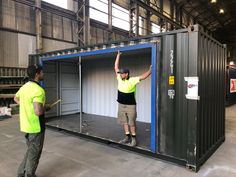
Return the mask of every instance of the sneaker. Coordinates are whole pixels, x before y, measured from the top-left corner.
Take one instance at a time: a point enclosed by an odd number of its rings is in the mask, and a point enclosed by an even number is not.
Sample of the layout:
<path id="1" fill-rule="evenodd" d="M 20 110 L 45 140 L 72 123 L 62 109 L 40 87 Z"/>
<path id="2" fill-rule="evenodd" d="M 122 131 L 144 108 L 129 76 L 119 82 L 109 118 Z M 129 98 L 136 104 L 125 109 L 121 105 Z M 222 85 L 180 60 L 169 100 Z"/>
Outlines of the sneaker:
<path id="1" fill-rule="evenodd" d="M 124 139 L 119 141 L 119 143 L 124 144 L 126 144 L 130 142 L 130 139 L 127 135 Z"/>
<path id="2" fill-rule="evenodd" d="M 135 147 L 137 145 L 137 141 L 135 137 L 133 137 L 132 136 L 131 141 L 128 145 L 132 147 Z"/>

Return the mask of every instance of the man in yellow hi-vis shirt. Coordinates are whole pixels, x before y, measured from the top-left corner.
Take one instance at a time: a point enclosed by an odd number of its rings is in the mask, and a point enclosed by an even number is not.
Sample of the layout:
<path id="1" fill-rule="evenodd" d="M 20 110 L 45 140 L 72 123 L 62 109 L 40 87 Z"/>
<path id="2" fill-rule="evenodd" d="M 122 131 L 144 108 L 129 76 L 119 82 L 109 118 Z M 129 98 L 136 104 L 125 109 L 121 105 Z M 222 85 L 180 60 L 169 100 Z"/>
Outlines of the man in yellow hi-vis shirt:
<path id="1" fill-rule="evenodd" d="M 16 94 L 14 99 L 16 103 L 20 105 L 20 130 L 25 133 L 26 143 L 28 148 L 24 158 L 19 167 L 17 172 L 18 177 L 36 177 L 35 173 L 41 154 L 43 147 L 45 131 L 45 125 L 44 112 L 48 109 L 45 105 L 45 94 L 44 89 L 40 86 L 39 82 L 43 79 L 43 74 L 42 67 L 38 65 L 32 65 L 27 68 L 27 73 L 29 77 L 29 81 L 20 88 Z"/>
<path id="2" fill-rule="evenodd" d="M 122 52 L 118 51 L 115 62 L 114 67 L 118 82 L 118 98 L 117 100 L 119 104 L 118 105 L 118 119 L 121 124 L 123 124 L 124 129 L 125 133 L 125 138 L 119 142 L 123 144 L 128 144 L 128 145 L 133 147 L 137 145 L 136 134 L 136 119 L 137 115 L 136 106 L 135 94 L 136 90 L 136 86 L 141 80 L 145 80 L 151 73 L 151 65 L 148 71 L 139 76 L 135 77 L 130 77 L 130 75 L 129 70 L 125 68 L 121 69 L 119 69 L 119 62 L 121 53 Z M 131 131 L 131 136 L 130 134 Z"/>

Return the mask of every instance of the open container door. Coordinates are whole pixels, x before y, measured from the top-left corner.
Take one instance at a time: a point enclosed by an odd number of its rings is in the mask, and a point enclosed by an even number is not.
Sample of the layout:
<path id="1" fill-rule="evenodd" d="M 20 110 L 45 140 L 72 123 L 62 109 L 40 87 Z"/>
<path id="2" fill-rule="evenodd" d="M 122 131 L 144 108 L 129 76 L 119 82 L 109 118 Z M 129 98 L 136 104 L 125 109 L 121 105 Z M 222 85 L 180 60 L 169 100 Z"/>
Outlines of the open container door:
<path id="1" fill-rule="evenodd" d="M 65 123 L 62 119 L 62 117 L 67 120 L 66 122 L 68 127 L 73 127 L 73 124 L 77 125 L 80 123 L 76 123 L 69 120 L 70 116 L 67 115 L 77 114 L 77 118 L 80 111 L 80 87 L 79 66 L 77 60 L 70 60 L 66 61 L 61 59 L 61 60 L 53 60 L 43 62 L 44 80 L 44 85 L 46 92 L 46 98 L 48 103 L 52 103 L 61 98 L 61 101 L 55 107 L 46 114 L 46 117 L 52 119 L 57 118 L 57 123 L 52 125 L 59 127 L 63 127 Z M 79 127 L 74 130 L 70 129 L 73 131 L 77 131 Z M 79 121 L 79 119 L 76 120 Z"/>

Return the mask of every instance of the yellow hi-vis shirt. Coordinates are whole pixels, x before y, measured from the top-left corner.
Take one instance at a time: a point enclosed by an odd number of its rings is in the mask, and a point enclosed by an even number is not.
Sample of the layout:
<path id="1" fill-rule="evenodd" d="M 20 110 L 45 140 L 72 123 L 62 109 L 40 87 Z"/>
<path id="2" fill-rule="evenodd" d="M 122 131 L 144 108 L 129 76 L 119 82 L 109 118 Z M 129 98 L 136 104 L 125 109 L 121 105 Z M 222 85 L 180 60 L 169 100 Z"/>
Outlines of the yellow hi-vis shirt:
<path id="1" fill-rule="evenodd" d="M 129 79 L 123 80 L 122 79 L 120 75 L 117 75 L 118 85 L 118 96 L 117 100 L 120 104 L 131 105 L 136 105 L 135 95 L 136 89 L 136 85 L 140 82 L 140 78 L 138 77 L 130 77 Z"/>
<path id="2" fill-rule="evenodd" d="M 41 130 L 39 116 L 36 115 L 34 110 L 34 106 L 33 103 L 35 102 L 42 103 L 44 106 L 45 102 L 45 93 L 43 88 L 42 88 L 36 83 L 30 81 L 28 82 L 22 86 L 16 94 L 16 97 L 19 99 L 20 103 L 20 128 L 22 132 L 29 133 L 39 133 Z"/>
<path id="3" fill-rule="evenodd" d="M 136 92 L 136 85 L 140 82 L 140 78 L 138 77 L 131 77 L 127 80 L 122 80 L 121 76 L 118 73 L 117 77 L 118 83 L 118 90 L 121 92 L 125 93 L 129 93 Z"/>

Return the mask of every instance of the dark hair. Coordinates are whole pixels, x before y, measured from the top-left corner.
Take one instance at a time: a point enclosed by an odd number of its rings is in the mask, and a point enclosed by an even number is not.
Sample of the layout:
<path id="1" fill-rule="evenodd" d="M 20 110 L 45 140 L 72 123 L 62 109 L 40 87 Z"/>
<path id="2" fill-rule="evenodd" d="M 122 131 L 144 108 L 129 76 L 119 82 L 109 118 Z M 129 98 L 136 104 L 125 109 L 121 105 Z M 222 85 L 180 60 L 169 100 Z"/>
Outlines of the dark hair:
<path id="1" fill-rule="evenodd" d="M 34 65 L 30 65 L 27 69 L 27 73 L 29 77 L 29 79 L 35 79 L 36 73 L 38 73 L 38 74 L 42 71 L 42 67 L 40 65 L 36 64 Z"/>

